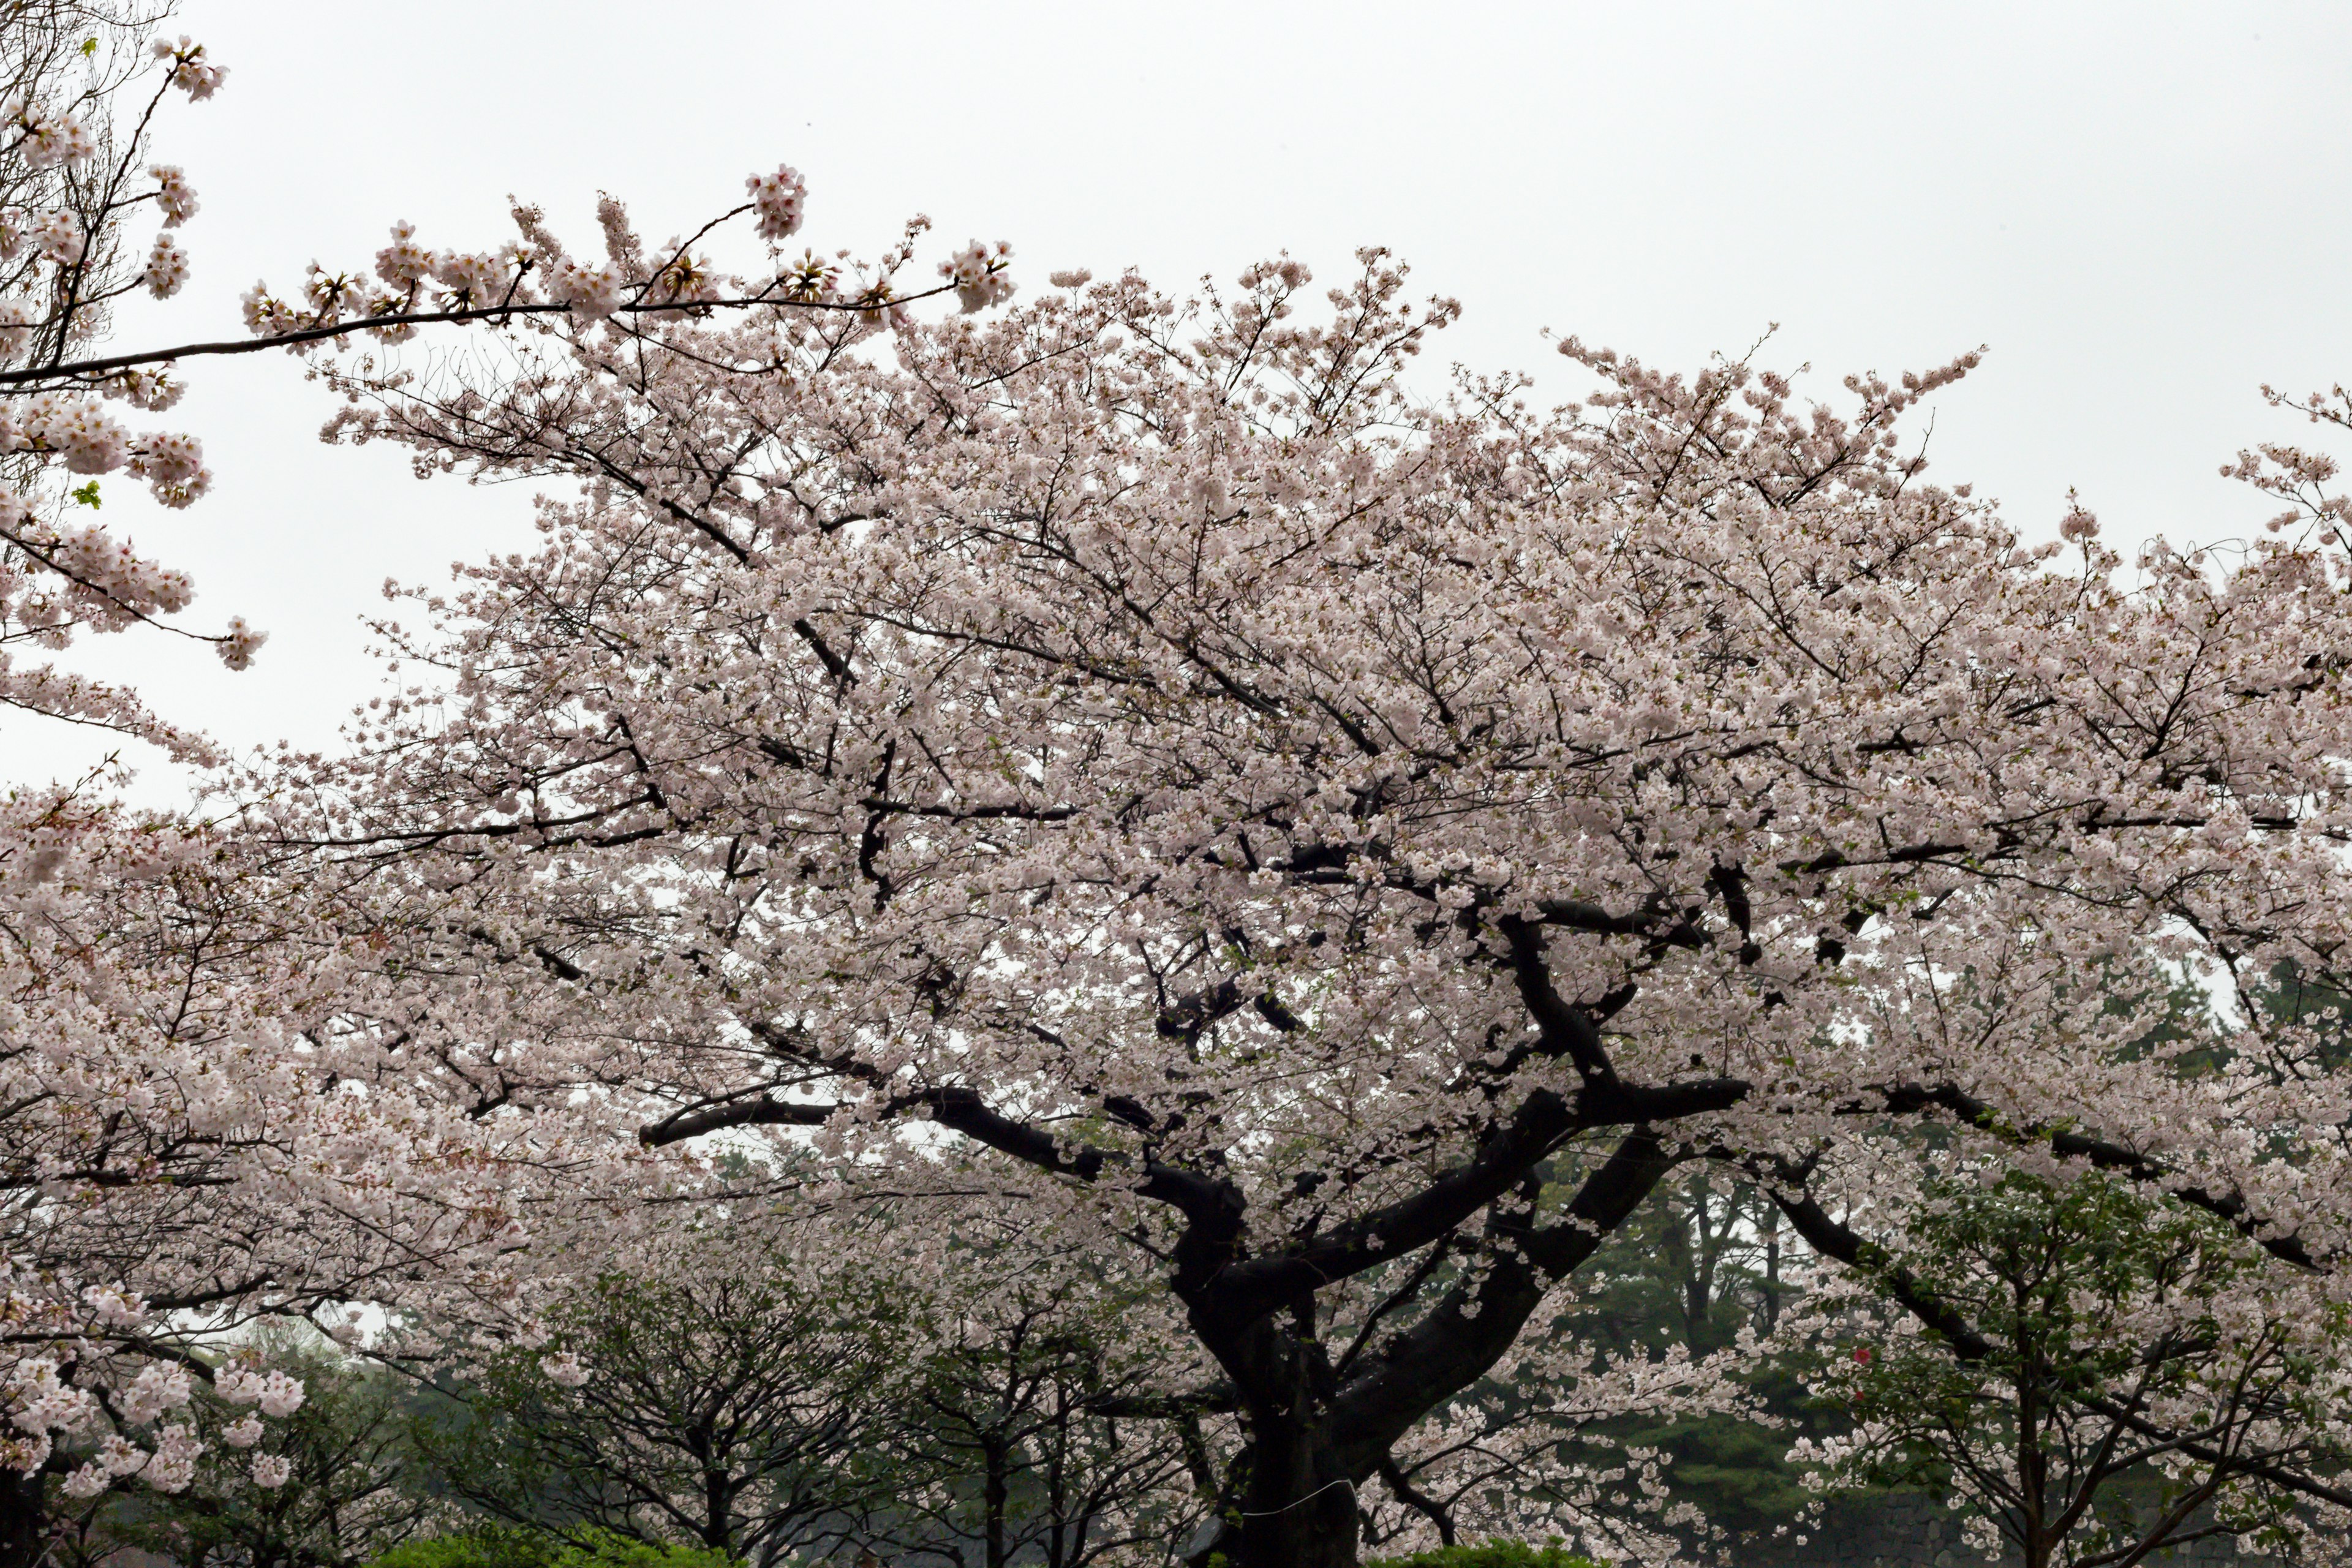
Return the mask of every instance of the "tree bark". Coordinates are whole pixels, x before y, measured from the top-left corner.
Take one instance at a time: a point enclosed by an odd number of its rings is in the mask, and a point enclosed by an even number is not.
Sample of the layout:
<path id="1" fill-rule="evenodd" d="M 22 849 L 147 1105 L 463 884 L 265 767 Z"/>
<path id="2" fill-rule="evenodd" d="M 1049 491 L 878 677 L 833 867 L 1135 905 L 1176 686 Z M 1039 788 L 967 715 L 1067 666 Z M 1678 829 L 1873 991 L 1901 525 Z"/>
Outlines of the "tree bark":
<path id="1" fill-rule="evenodd" d="M 1254 1429 L 1253 1440 L 1244 1457 L 1249 1470 L 1242 1497 L 1239 1563 L 1242 1568 L 1356 1568 L 1360 1519 L 1352 1480 L 1341 1470 L 1338 1447 L 1324 1421 L 1284 1419 Z"/>
<path id="2" fill-rule="evenodd" d="M 43 1556 L 45 1511 L 43 1505 L 44 1478 L 40 1473 L 26 1475 L 12 1469 L 0 1471 L 0 1568 L 35 1568 Z"/>
<path id="3" fill-rule="evenodd" d="M 1006 1568 L 1008 1557 L 1006 1521 L 1009 1499 L 1009 1456 L 1004 1445 L 992 1439 L 983 1439 L 983 1542 L 986 1568 Z"/>

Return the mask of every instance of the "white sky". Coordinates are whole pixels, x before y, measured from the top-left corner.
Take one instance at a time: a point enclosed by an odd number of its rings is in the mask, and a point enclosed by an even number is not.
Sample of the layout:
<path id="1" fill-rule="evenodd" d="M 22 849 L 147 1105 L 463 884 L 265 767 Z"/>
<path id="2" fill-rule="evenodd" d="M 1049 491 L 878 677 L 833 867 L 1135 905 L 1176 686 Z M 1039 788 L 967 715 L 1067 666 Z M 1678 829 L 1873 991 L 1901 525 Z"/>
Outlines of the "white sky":
<path id="1" fill-rule="evenodd" d="M 507 239 L 506 194 L 535 201 L 589 249 L 595 193 L 610 189 L 658 237 L 740 201 L 744 174 L 790 161 L 810 180 L 809 240 L 871 254 L 922 210 L 942 251 L 970 237 L 1009 240 L 1028 290 L 1056 268 L 1137 266 L 1171 289 L 1286 247 L 1335 280 L 1359 244 L 1388 244 L 1467 311 L 1431 357 L 1561 378 L 1543 327 L 1686 369 L 1781 324 L 1767 363 L 1813 364 L 1825 395 L 1849 370 L 1923 368 L 1987 343 L 1986 367 L 1936 401 L 1935 476 L 1975 482 L 2033 533 L 2053 525 L 2071 483 L 2104 518 L 2109 542 L 2244 537 L 2271 509 L 2215 473 L 2240 446 L 2307 430 L 2259 402 L 2263 381 L 2300 394 L 2352 374 L 2352 142 L 2342 132 L 2352 67 L 2352 5 L 2303 4 L 1549 4 L 826 5 L 412 0 L 392 10 L 250 0 L 185 0 L 182 21 L 233 74 L 215 100 L 170 110 L 156 155 L 185 165 L 204 206 L 186 232 L 196 272 L 182 299 L 125 318 L 120 346 L 237 335 L 236 297 L 257 276 L 290 289 L 310 259 L 364 266 L 395 217 L 414 218 L 425 243 L 483 249 Z M 104 516 L 149 552 L 195 572 L 205 628 L 237 612 L 273 633 L 254 670 L 232 676 L 198 646 L 139 635 L 91 645 L 78 665 L 134 679 L 165 713 L 243 746 L 285 736 L 320 745 L 376 680 L 361 625 L 386 576 L 438 582 L 451 560 L 526 542 L 529 493 L 413 479 L 397 452 L 321 448 L 313 435 L 330 403 L 278 354 L 186 366 L 195 390 L 163 421 L 201 435 L 217 477 L 215 493 L 185 513 L 163 514 L 115 480 Z M 48 778 L 103 752 L 88 736 L 20 720 L 0 723 L 0 782 Z"/>

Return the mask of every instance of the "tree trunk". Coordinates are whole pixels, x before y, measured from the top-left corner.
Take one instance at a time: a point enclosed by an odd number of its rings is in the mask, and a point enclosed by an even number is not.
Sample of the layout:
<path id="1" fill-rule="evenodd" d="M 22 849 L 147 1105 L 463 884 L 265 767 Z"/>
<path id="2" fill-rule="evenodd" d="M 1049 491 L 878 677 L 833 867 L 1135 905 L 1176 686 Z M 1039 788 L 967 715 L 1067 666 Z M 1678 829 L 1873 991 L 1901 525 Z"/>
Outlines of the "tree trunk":
<path id="1" fill-rule="evenodd" d="M 29 1476 L 12 1469 L 0 1469 L 0 1568 L 33 1568 L 39 1563 L 46 1543 L 44 1539 L 43 1476 L 37 1473 Z"/>
<path id="2" fill-rule="evenodd" d="M 1009 1499 L 1009 1455 L 1005 1445 L 992 1440 L 983 1440 L 983 1541 L 986 1568 L 1007 1568 L 1006 1516 Z"/>
<path id="3" fill-rule="evenodd" d="M 1253 1439 L 1239 1462 L 1246 1468 L 1241 1500 L 1236 1568 L 1354 1568 L 1358 1562 L 1359 1513 L 1354 1489 L 1341 1468 L 1328 1434 L 1317 1426 L 1289 1421 L 1253 1423 Z"/>
<path id="4" fill-rule="evenodd" d="M 1487 1229 L 1502 1247 L 1481 1278 L 1455 1280 L 1419 1320 L 1340 1374 L 1318 1336 L 1318 1303 L 1310 1288 L 1280 1303 L 1226 1292 L 1227 1265 L 1240 1250 L 1237 1194 L 1229 1223 L 1221 1227 L 1194 1224 L 1178 1247 L 1176 1289 L 1186 1300 L 1190 1325 L 1232 1380 L 1247 1442 L 1223 1492 L 1224 1524 L 1186 1558 L 1198 1568 L 1220 1552 L 1236 1568 L 1355 1568 L 1360 1516 L 1352 1484 L 1373 1478 L 1398 1437 L 1478 1380 L 1510 1349 L 1552 1281 L 1579 1267 L 1680 1161 L 1650 1129 L 1639 1127 L 1583 1182 L 1557 1223 L 1537 1225 L 1540 1184 L 1530 1176 L 1518 1194 L 1524 1207 L 1491 1211 Z"/>

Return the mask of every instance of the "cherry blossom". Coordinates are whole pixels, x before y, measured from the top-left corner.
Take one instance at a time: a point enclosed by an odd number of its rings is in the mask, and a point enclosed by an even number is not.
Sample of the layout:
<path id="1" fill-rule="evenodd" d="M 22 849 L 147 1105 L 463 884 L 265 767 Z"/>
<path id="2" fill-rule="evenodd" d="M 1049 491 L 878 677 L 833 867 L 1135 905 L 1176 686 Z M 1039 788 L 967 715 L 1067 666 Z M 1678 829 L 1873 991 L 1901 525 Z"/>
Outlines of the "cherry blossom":
<path id="1" fill-rule="evenodd" d="M 167 234 L 159 234 L 154 241 L 141 279 L 153 297 L 160 300 L 173 298 L 184 285 L 191 271 L 188 254 Z"/>
<path id="2" fill-rule="evenodd" d="M 789 166 L 780 166 L 773 174 L 751 175 L 745 182 L 757 212 L 756 230 L 760 237 L 773 246 L 780 243 L 800 230 L 807 189 L 798 171 Z"/>

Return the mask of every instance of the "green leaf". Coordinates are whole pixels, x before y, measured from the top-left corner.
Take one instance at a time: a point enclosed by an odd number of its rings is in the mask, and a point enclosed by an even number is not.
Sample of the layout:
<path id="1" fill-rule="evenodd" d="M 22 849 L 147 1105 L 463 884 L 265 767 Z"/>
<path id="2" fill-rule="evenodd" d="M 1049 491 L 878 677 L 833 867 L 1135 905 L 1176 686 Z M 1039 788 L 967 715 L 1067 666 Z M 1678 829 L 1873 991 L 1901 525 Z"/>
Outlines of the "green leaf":
<path id="1" fill-rule="evenodd" d="M 99 482 L 94 479 L 70 492 L 70 500 L 96 510 L 101 507 Z"/>

